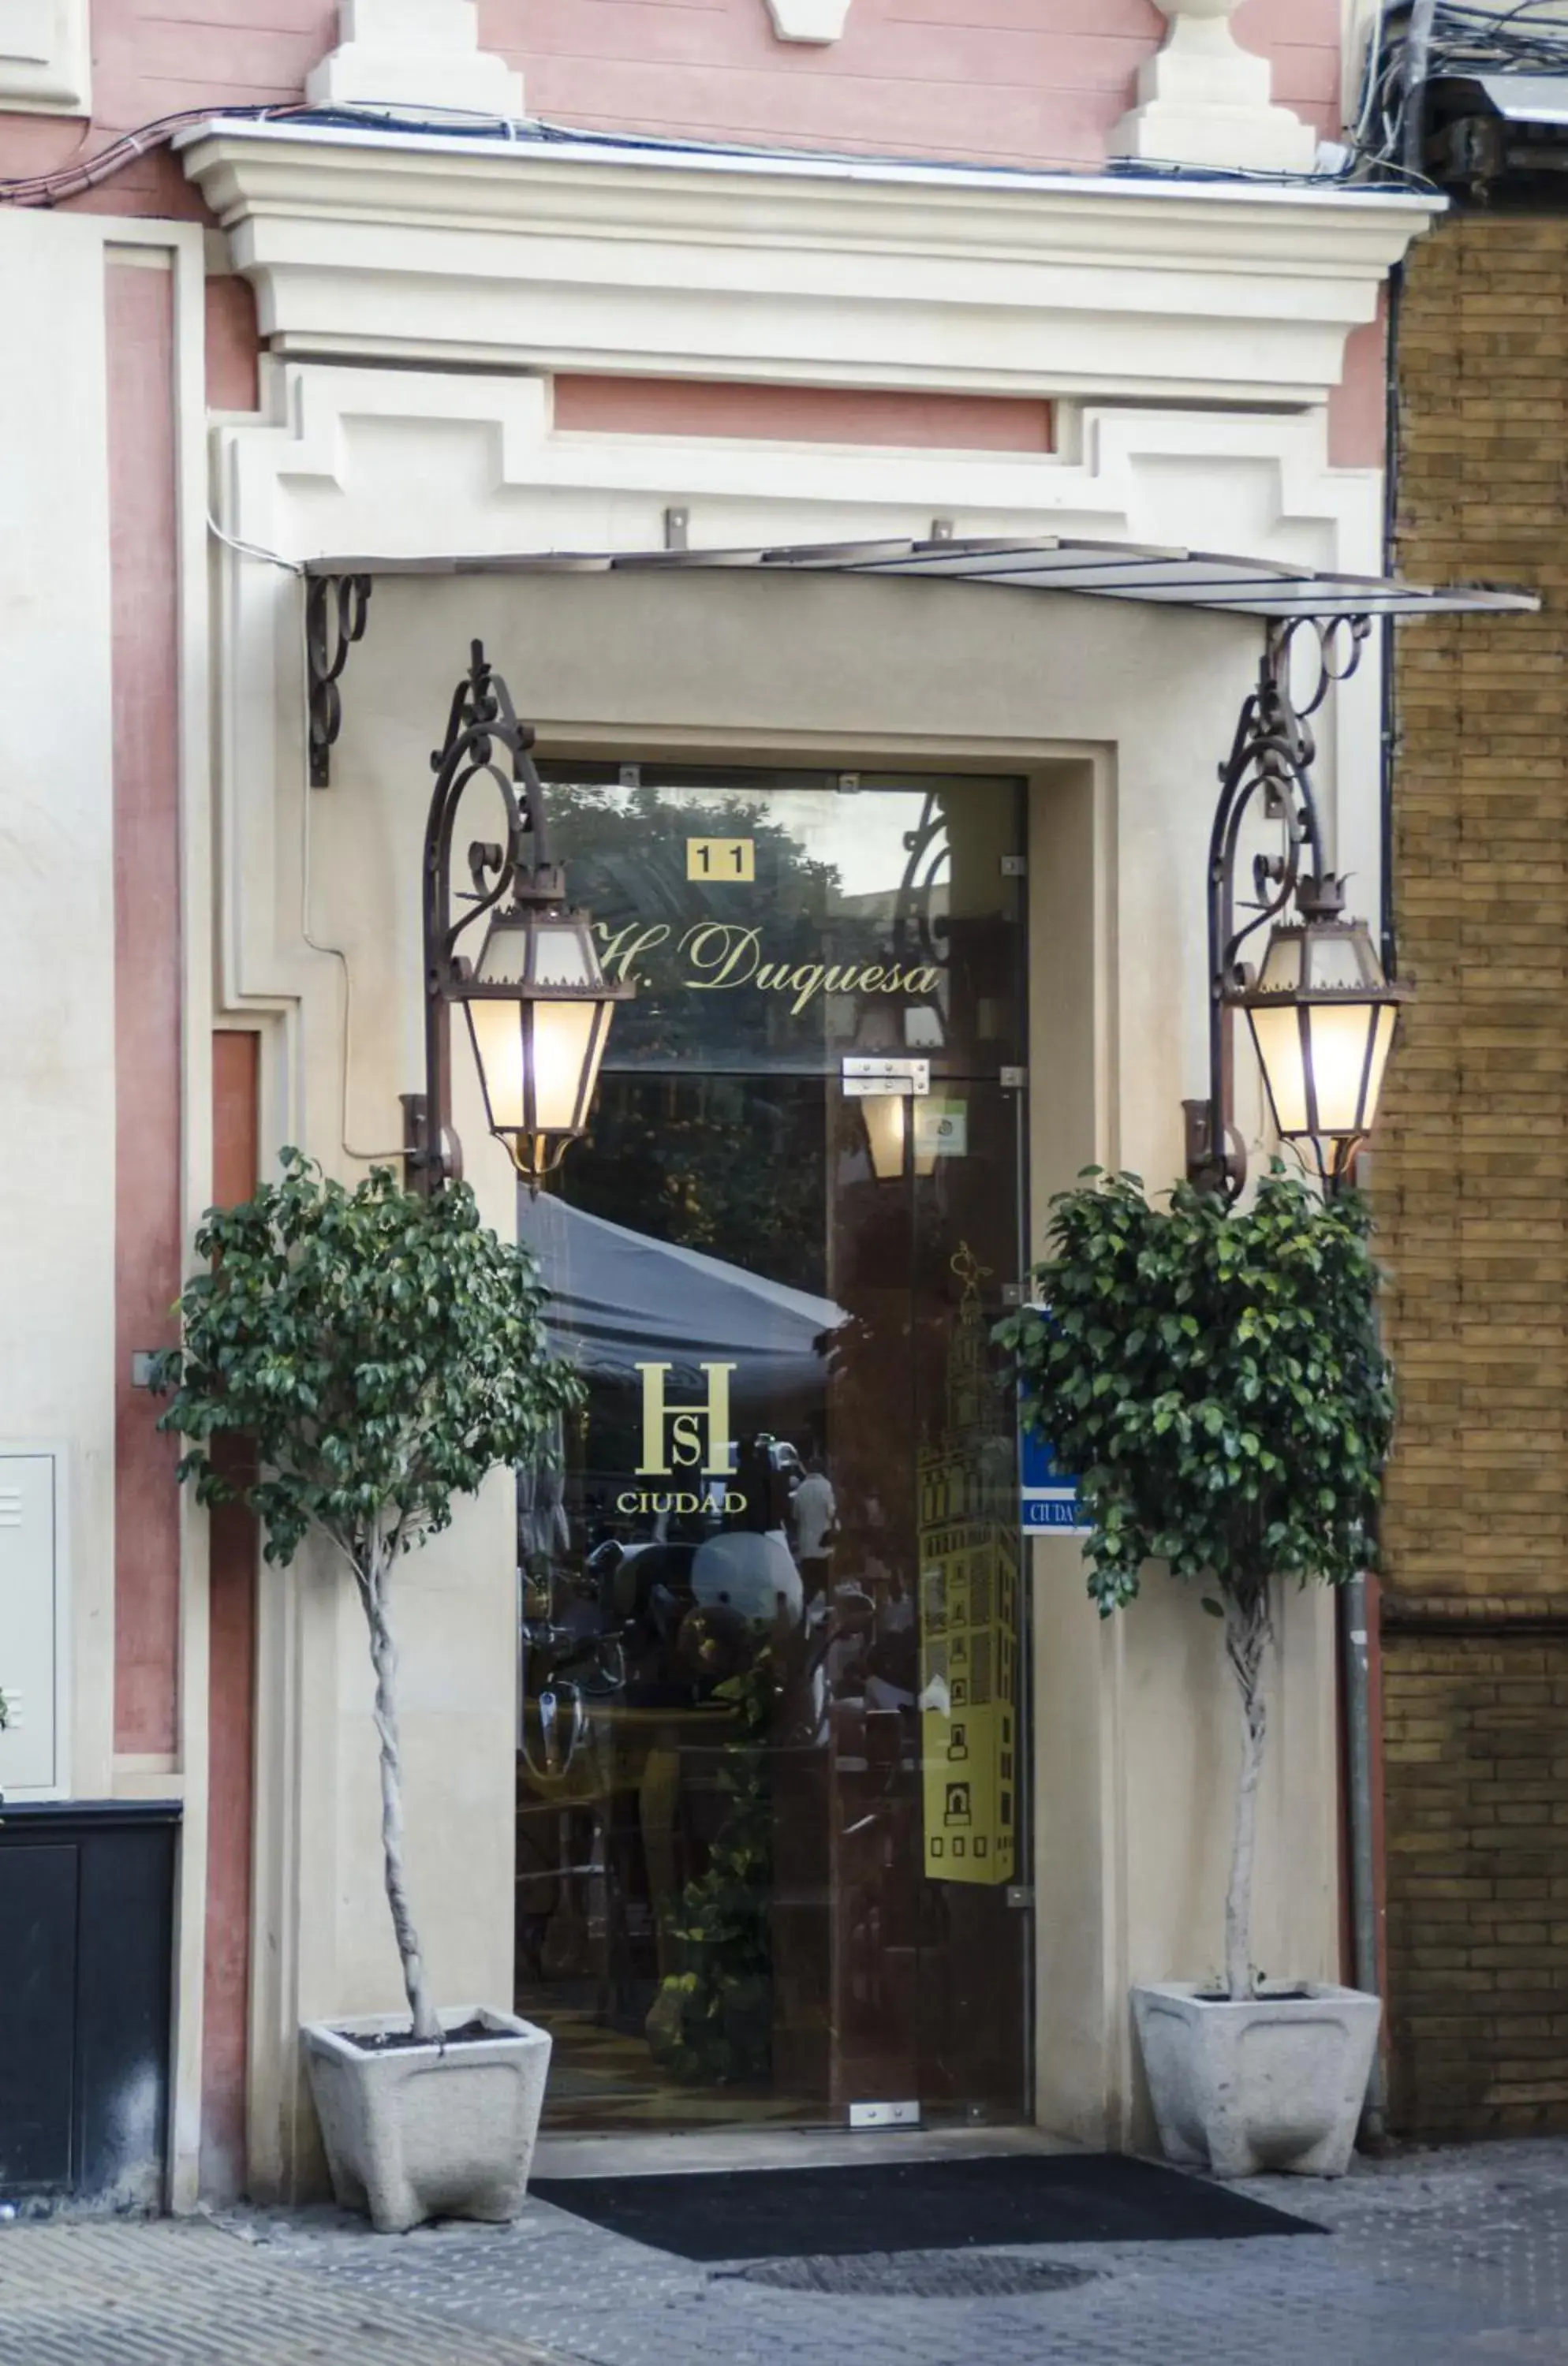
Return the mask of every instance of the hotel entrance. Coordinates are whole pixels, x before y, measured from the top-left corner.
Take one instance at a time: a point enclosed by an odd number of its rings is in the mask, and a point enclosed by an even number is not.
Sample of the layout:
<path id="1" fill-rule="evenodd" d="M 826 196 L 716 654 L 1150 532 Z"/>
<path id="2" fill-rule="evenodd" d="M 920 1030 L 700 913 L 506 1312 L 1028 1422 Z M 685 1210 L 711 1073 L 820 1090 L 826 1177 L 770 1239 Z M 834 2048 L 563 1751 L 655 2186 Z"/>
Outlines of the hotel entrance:
<path id="1" fill-rule="evenodd" d="M 555 849 L 595 921 L 607 971 L 637 989 L 617 1014 L 591 1133 L 518 1221 L 551 1287 L 553 1333 L 585 1383 L 552 1470 L 523 1474 L 518 1501 L 520 1628 L 515 1886 L 516 2005 L 554 2033 L 553 2124 L 576 2128 L 1023 2118 L 1028 2112 L 1027 1707 L 1013 1404 L 988 1334 L 1022 1265 L 1023 787 L 997 777 L 815 774 L 577 764 L 547 768 Z"/>

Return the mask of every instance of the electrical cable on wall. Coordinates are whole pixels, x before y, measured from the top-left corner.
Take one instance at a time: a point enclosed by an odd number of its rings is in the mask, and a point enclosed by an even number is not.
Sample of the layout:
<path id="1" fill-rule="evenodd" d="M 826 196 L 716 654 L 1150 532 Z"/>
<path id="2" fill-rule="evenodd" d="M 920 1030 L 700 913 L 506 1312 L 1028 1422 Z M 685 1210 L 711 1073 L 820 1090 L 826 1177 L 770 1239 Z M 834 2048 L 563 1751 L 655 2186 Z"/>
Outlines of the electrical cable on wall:
<path id="1" fill-rule="evenodd" d="M 389 104 L 320 109 L 301 101 L 257 106 L 213 106 L 180 110 L 118 135 L 89 157 L 45 173 L 0 180 L 0 202 L 20 207 L 51 207 L 85 194 L 140 159 L 169 145 L 180 131 L 214 121 L 307 122 L 314 129 L 381 130 L 438 137 L 454 130 L 520 147 L 584 145 L 628 153 L 807 163 L 818 169 L 837 163 L 850 168 L 887 167 L 941 172 L 945 164 L 998 183 L 1055 170 L 1082 173 L 1082 158 L 1044 155 L 1024 163 L 1001 163 L 877 152 L 765 146 L 734 141 L 704 141 L 654 132 L 590 129 L 534 118 L 513 119 L 444 108 L 441 120 Z M 1104 169 L 1108 178 L 1307 187 L 1342 185 L 1365 176 L 1369 162 L 1397 178 L 1400 174 L 1393 144 L 1386 136 L 1371 149 L 1362 137 L 1369 118 L 1382 106 L 1375 81 L 1364 88 L 1360 129 L 1349 151 L 1329 151 L 1346 159 L 1306 173 L 1239 166 L 1224 168 L 1154 159 L 1110 159 Z M 1368 54 L 1376 61 L 1382 17 Z"/>
<path id="2" fill-rule="evenodd" d="M 1475 5 L 1475 0 L 1437 0 L 1428 30 L 1422 23 L 1426 54 L 1409 39 L 1417 6 L 1410 0 L 1382 0 L 1368 49 L 1356 134 L 1357 146 L 1363 162 L 1374 170 L 1392 170 L 1401 154 L 1412 102 L 1411 64 L 1416 64 L 1422 83 L 1495 73 L 1568 75 L 1568 6 L 1563 0 L 1515 0 L 1515 6 L 1499 12 Z"/>

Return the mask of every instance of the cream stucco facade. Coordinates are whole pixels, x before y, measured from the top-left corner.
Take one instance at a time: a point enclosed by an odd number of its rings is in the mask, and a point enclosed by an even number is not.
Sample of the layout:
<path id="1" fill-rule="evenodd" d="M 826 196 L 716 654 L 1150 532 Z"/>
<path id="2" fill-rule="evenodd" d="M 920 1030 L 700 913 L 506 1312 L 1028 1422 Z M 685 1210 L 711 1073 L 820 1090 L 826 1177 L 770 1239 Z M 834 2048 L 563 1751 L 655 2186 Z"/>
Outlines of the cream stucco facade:
<path id="1" fill-rule="evenodd" d="M 306 788 L 300 565 L 331 554 L 436 558 L 657 546 L 668 508 L 686 509 L 692 543 L 716 546 L 920 535 L 942 515 L 961 534 L 1064 534 L 1208 547 L 1373 574 L 1380 559 L 1381 475 L 1328 465 L 1325 409 L 1350 331 L 1372 319 L 1382 276 L 1427 213 L 1403 197 L 1055 182 L 976 186 L 975 176 L 637 163 L 612 155 L 514 156 L 463 141 L 212 126 L 186 149 L 273 338 L 260 416 L 214 424 L 215 1021 L 262 1031 L 265 1156 L 293 1140 L 344 1175 L 398 1145 L 397 1094 L 417 1082 L 417 859 L 432 739 L 472 637 L 481 636 L 552 752 L 921 763 L 1026 773 L 1030 783 L 1033 1236 L 1049 1194 L 1092 1157 L 1162 1178 L 1180 1166 L 1180 1097 L 1201 1084 L 1204 997 L 1200 888 L 1215 772 L 1258 659 L 1256 621 L 989 590 L 865 582 L 584 575 L 381 579 L 347 670 L 330 789 Z M 1115 2145 L 1142 2130 L 1125 1994 L 1134 1977 L 1202 1975 L 1215 1964 L 1235 1720 L 1224 1662 L 1190 1603 L 1156 1583 L 1131 1617 L 1101 1627 L 1085 1601 L 1076 1546 L 1037 1543 L 1033 1561 L 1037 2116 L 1054 2130 Z M 393 2004 L 398 1982 L 379 1895 L 367 1667 L 355 1606 L 329 1573 L 306 1565 L 262 1589 L 250 2075 L 252 2180 L 281 2193 L 314 2174 L 313 2131 L 295 2066 L 299 2018 Z M 402 1579 L 412 1875 L 442 1993 L 510 1993 L 513 1570 L 498 1483 Z M 1055 395 L 1058 449 L 1048 455 L 948 453 L 556 431 L 550 374 L 559 367 Z M 1327 1977 L 1338 1954 L 1332 1617 L 1307 1594 L 1287 1603 L 1258 1920 L 1259 1960 Z M 1320 783 L 1359 898 L 1375 906 L 1377 684 L 1369 674 L 1335 702 Z M 459 1060 L 457 1117 L 482 1204 L 505 1227 L 513 1182 Z"/>
<path id="2" fill-rule="evenodd" d="M 547 754 L 1001 771 L 1028 782 L 1031 1237 L 1039 1244 L 1047 1198 L 1091 1158 L 1162 1181 L 1180 1169 L 1182 1098 L 1204 1084 L 1203 862 L 1216 777 L 1259 654 L 1257 619 L 993 588 L 723 573 L 463 575 L 465 558 L 657 550 L 678 512 L 694 550 L 960 535 L 1163 545 L 1373 576 L 1382 565 L 1382 469 L 1330 459 L 1330 406 L 1393 267 L 1432 213 L 1423 197 L 1325 183 L 1032 173 L 378 126 L 214 118 L 179 135 L 179 160 L 219 227 L 105 214 L 0 212 L 0 288 L 7 335 L 30 364 L 0 383 L 8 537 L 0 548 L 0 702 L 8 1132 L 28 1152 L 0 1166 L 0 1309 L 25 1354 L 0 1359 L 0 1441 L 59 1452 L 60 1796 L 180 1802 L 170 2196 L 195 2203 L 211 2055 L 209 1835 L 209 1522 L 183 1504 L 169 1728 L 150 1742 L 117 1707 L 117 1419 L 115 1130 L 129 1087 L 116 1071 L 116 714 L 110 547 L 135 467 L 111 449 L 129 345 L 105 343 L 127 273 L 166 285 L 175 554 L 171 692 L 178 836 L 178 1227 L 185 1257 L 212 1181 L 212 1034 L 244 1030 L 260 1041 L 262 1166 L 294 1142 L 346 1178 L 399 1152 L 399 1094 L 419 1084 L 418 856 L 432 747 L 476 635 L 504 670 Z M 1114 2146 L 1146 2135 L 1126 2000 L 1134 1979 L 1202 1976 L 1216 1965 L 1236 1715 L 1212 1627 L 1169 1585 L 1103 1626 L 1087 1603 L 1076 1545 L 1032 1546 L 1036 2117 L 1057 2133 Z M 351 1592 L 308 1558 L 257 1589 L 246 2079 L 250 2189 L 261 2199 L 309 2189 L 320 2169 L 295 2045 L 299 2019 L 395 2005 L 400 1989 L 381 1892 L 367 1655 Z M 511 2000 L 516 1615 L 511 1511 L 500 1476 L 400 1577 L 412 1880 L 441 1996 Z M 1339 1958 L 1334 1639 L 1329 1606 L 1311 1593 L 1287 1600 L 1262 1829 L 1257 1956 L 1298 1977 L 1333 1977 Z M 558 378 L 1049 403 L 1050 450 L 558 424 Z M 303 568 L 329 558 L 453 561 L 452 573 L 377 579 L 366 637 L 349 652 L 330 787 L 308 787 Z M 1359 908 L 1378 905 L 1379 685 L 1371 661 L 1320 717 L 1320 794 Z M 203 400 L 203 294 L 238 274 L 254 290 L 263 354 L 258 410 L 209 412 Z M 485 1212 L 510 1230 L 514 1178 L 481 1118 L 465 1046 L 457 1060 L 457 1120 Z M 474 51 L 471 12 L 426 0 L 465 103 L 511 107 L 512 75 Z M 87 103 L 81 8 L 60 6 L 49 107 Z M 321 69 L 328 96 L 372 98 L 366 41 Z"/>

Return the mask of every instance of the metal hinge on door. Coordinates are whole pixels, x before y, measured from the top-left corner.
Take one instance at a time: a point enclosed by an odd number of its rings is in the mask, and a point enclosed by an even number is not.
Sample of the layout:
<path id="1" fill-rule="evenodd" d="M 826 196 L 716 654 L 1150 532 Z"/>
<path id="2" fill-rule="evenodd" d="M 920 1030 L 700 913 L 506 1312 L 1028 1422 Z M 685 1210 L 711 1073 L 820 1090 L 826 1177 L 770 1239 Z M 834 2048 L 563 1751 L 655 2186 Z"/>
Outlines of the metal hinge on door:
<path id="1" fill-rule="evenodd" d="M 1016 853 L 1003 855 L 999 860 L 1000 875 L 1006 878 L 1021 878 L 1027 876 L 1027 857 L 1022 854 Z"/>
<path id="2" fill-rule="evenodd" d="M 916 2100 L 891 2101 L 867 2101 L 852 2102 L 848 2105 L 848 2124 L 852 2131 L 885 2128 L 919 2126 L 921 2118 L 921 2104 Z"/>

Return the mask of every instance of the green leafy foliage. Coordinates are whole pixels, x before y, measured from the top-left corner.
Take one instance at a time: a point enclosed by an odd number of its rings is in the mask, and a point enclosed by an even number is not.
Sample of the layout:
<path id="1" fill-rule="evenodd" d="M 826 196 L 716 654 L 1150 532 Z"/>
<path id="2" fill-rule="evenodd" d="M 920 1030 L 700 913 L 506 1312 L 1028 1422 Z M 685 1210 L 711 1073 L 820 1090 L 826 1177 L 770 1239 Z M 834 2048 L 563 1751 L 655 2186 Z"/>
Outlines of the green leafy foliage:
<path id="1" fill-rule="evenodd" d="M 648 2034 L 654 2057 L 682 2080 L 708 2085 L 766 2079 L 770 2069 L 773 2000 L 772 1969 L 772 1796 L 769 1747 L 775 1704 L 775 1677 L 771 1651 L 763 1651 L 750 1669 L 715 1688 L 735 1706 L 736 1724 L 719 1780 L 729 1797 L 729 1810 L 705 1872 L 685 1886 L 674 1936 L 681 1967 L 666 1976 L 649 2018 Z"/>
<path id="2" fill-rule="evenodd" d="M 242 1499 L 265 1524 L 266 1559 L 287 1566 L 313 1526 L 340 1547 L 364 1585 L 372 1568 L 448 1525 L 454 1495 L 475 1493 L 492 1466 L 525 1462 L 546 1445 L 555 1414 L 579 1402 L 580 1383 L 550 1356 L 542 1318 L 545 1293 L 532 1256 L 482 1226 L 471 1190 L 460 1185 L 426 1199 L 404 1190 L 389 1169 L 377 1168 L 353 1190 L 329 1178 L 297 1149 L 283 1152 L 280 1178 L 231 1210 L 209 1210 L 196 1240 L 209 1266 L 188 1280 L 178 1302 L 184 1342 L 157 1358 L 153 1384 L 174 1394 L 158 1425 L 187 1441 L 178 1473 L 208 1505 Z M 254 1459 L 248 1474 L 227 1441 L 232 1436 Z"/>
<path id="3" fill-rule="evenodd" d="M 1166 1210 L 1152 1207 L 1137 1177 L 1097 1174 L 1054 1200 L 1047 1256 L 1033 1277 L 1046 1313 L 1027 1309 L 998 1325 L 997 1336 L 1019 1356 L 1022 1420 L 1049 1440 L 1058 1468 L 1076 1481 L 1089 1535 L 1089 1592 L 1105 1616 L 1135 1596 L 1144 1562 L 1159 1559 L 1179 1577 L 1207 1577 L 1222 1595 L 1262 1596 L 1271 1577 L 1344 1583 L 1373 1563 L 1372 1526 L 1393 1418 L 1391 1377 L 1376 1329 L 1377 1277 L 1367 1203 L 1349 1192 L 1321 1200 L 1276 1162 L 1247 1209 L 1227 1211 L 1217 1199 L 1179 1183 Z M 1203 1608 L 1224 1617 L 1211 1593 Z"/>

